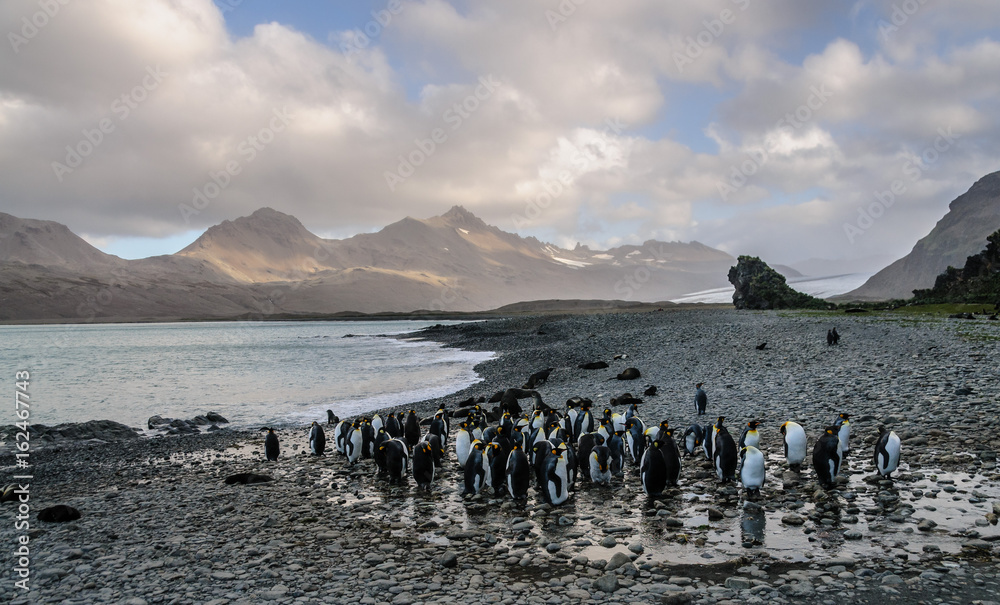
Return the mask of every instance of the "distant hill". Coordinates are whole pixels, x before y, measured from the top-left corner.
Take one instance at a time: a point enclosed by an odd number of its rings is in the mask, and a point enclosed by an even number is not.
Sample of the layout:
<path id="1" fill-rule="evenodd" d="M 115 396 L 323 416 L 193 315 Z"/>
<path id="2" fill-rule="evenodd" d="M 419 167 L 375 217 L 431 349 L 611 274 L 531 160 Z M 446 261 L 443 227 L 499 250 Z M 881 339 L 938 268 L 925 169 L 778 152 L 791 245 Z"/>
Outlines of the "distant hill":
<path id="1" fill-rule="evenodd" d="M 100 252 L 58 223 L 0 216 L 0 321 L 193 319 L 331 314 L 342 312 L 483 311 L 521 302 L 551 299 L 620 300 L 628 303 L 662 301 L 689 292 L 725 285 L 725 274 L 734 259 L 727 254 L 699 243 L 649 241 L 598 252 L 581 245 L 571 250 L 499 230 L 458 205 L 442 215 L 423 220 L 407 217 L 378 231 L 340 240 L 327 240 L 314 235 L 294 217 L 269 208 L 209 228 L 201 237 L 178 253 L 139 260 L 126 260 Z"/>
<path id="2" fill-rule="evenodd" d="M 995 172 L 981 178 L 968 191 L 951 202 L 948 213 L 939 221 L 928 235 L 918 241 L 910 253 L 878 272 L 859 288 L 834 298 L 841 300 L 872 300 L 909 299 L 913 294 L 913 290 L 930 288 L 934 285 L 936 278 L 950 266 L 959 267 L 964 265 L 966 258 L 980 252 L 988 235 L 1000 228 L 1000 172 Z"/>

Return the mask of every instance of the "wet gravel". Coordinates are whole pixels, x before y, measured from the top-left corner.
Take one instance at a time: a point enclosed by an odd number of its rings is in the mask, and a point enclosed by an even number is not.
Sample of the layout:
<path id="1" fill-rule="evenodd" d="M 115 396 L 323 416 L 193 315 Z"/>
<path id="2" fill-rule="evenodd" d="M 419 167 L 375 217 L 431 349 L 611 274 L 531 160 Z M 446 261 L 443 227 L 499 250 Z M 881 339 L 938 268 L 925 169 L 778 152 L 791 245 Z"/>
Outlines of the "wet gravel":
<path id="1" fill-rule="evenodd" d="M 351 467 L 335 451 L 322 458 L 307 455 L 306 428 L 282 431 L 279 462 L 263 463 L 263 435 L 232 431 L 111 443 L 65 443 L 33 451 L 32 511 L 60 502 L 80 509 L 82 519 L 61 525 L 31 521 L 31 592 L 15 589 L 12 575 L 0 586 L 0 598 L 11 603 L 315 603 L 690 603 L 996 602 L 1000 499 L 997 466 L 1000 326 L 984 321 L 898 319 L 890 316 L 739 312 L 711 309 L 632 314 L 507 319 L 430 329 L 420 336 L 469 349 L 497 351 L 497 357 L 476 367 L 484 381 L 450 397 L 413 405 L 425 417 L 439 406 L 521 385 L 534 370 L 555 368 L 538 392 L 559 410 L 570 396 L 587 396 L 600 406 L 627 391 L 639 396 L 651 383 L 659 389 L 639 407 L 647 424 L 668 420 L 675 428 L 695 422 L 694 383 L 705 382 L 709 419 L 724 415 L 735 437 L 748 419 L 761 420 L 761 448 L 767 457 L 767 480 L 758 499 L 748 500 L 738 484 L 719 485 L 705 457 L 684 460 L 679 487 L 652 501 L 642 493 L 634 467 L 606 488 L 579 483 L 569 502 L 553 509 L 531 493 L 524 504 L 488 492 L 463 501 L 453 452 L 427 494 L 410 481 L 395 487 L 377 477 L 370 459 Z M 785 466 L 778 427 L 788 419 L 804 425 L 811 443 L 840 411 L 852 414 L 851 453 L 834 490 L 821 490 L 810 467 L 796 472 Z M 879 423 L 902 437 L 902 463 L 891 482 L 875 476 L 870 457 Z M 253 485 L 225 485 L 224 477 L 244 471 L 269 475 L 276 481 Z M 13 505 L 4 503 L 0 541 L 14 545 Z M 631 382 L 612 379 L 627 366 L 641 369 L 642 377 Z M 835 325 L 842 337 L 838 346 L 825 345 L 826 330 Z M 607 370 L 580 370 L 579 363 L 607 360 Z M 5 476 L 14 473 L 10 454 L 0 456 Z M 14 552 L 4 552 L 3 563 L 11 570 Z"/>

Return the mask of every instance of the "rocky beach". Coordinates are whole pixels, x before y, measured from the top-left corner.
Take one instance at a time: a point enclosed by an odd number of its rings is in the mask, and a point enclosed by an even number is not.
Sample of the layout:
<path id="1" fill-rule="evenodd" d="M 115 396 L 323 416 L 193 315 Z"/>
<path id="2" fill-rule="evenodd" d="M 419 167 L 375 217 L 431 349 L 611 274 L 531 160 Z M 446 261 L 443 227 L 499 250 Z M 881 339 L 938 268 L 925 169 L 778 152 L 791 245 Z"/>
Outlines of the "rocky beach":
<path id="1" fill-rule="evenodd" d="M 1000 425 L 1000 322 L 922 317 L 889 313 L 749 312 L 708 308 L 655 312 L 512 318 L 430 328 L 414 337 L 498 354 L 476 368 L 483 381 L 453 395 L 408 406 L 428 418 L 436 409 L 522 385 L 534 371 L 555 368 L 538 390 L 546 403 L 561 411 L 570 397 L 590 397 L 597 412 L 626 391 L 643 398 L 638 414 L 651 426 L 665 420 L 678 429 L 724 416 L 735 438 L 748 420 L 761 420 L 761 446 L 768 467 L 760 498 L 748 500 L 739 484 L 720 484 L 705 456 L 684 459 L 678 487 L 653 500 L 645 495 L 632 465 L 607 488 L 579 481 L 568 503 L 552 508 L 531 491 L 525 504 L 488 491 L 464 500 L 452 447 L 429 492 L 418 490 L 412 478 L 397 487 L 378 477 L 372 459 L 351 466 L 331 446 L 324 458 L 308 455 L 307 428 L 280 430 L 281 454 L 277 462 L 264 462 L 263 433 L 226 429 L 179 436 L 140 437 L 107 433 L 104 439 L 66 438 L 32 444 L 29 592 L 16 587 L 16 503 L 1 503 L 4 576 L 0 599 L 13 604 L 28 603 L 454 603 L 999 603 L 1000 475 L 996 465 Z M 822 431 L 842 411 L 851 414 L 851 450 L 834 489 L 821 489 L 809 463 L 796 473 L 785 465 L 779 426 L 790 419 L 806 428 L 810 450 Z M 891 482 L 876 475 L 871 458 L 879 424 L 895 431 L 902 439 L 902 461 Z M 64 523 L 38 522 L 36 512 L 58 503 L 73 506 L 82 518 Z M 707 416 L 695 416 L 694 385 L 703 382 L 708 396 Z M 266 475 L 274 481 L 245 485 L 224 482 L 238 472 Z M 5 477 L 16 474 L 9 437 L 0 455 Z M 628 366 L 640 369 L 642 377 L 626 382 L 614 377 Z M 836 326 L 841 343 L 826 345 L 826 332 Z M 608 361 L 607 369 L 583 370 L 579 364 Z M 648 384 L 659 387 L 655 396 L 641 396 Z"/>

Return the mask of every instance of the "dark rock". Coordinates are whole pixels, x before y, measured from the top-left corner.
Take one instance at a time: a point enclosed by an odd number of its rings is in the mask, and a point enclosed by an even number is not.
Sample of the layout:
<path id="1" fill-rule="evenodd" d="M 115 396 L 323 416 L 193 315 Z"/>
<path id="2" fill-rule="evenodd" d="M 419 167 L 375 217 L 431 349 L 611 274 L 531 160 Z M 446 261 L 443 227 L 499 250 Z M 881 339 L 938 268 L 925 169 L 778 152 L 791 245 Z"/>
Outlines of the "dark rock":
<path id="1" fill-rule="evenodd" d="M 59 523 L 77 520 L 81 518 L 81 513 L 76 509 L 67 505 L 60 504 L 43 509 L 38 512 L 38 521 Z"/>
<path id="2" fill-rule="evenodd" d="M 598 361 L 594 362 L 590 362 L 578 365 L 579 369 L 591 370 L 600 369 L 604 369 L 609 367 L 609 363 L 602 361 Z"/>
<path id="3" fill-rule="evenodd" d="M 828 309 L 832 306 L 825 301 L 796 291 L 788 286 L 784 277 L 757 257 L 739 256 L 737 265 L 730 269 L 728 279 L 735 288 L 733 303 L 737 309 L 795 309 L 799 308 L 810 309 Z"/>
<path id="4" fill-rule="evenodd" d="M 251 473 L 241 473 L 228 476 L 225 480 L 225 483 L 230 485 L 235 484 L 250 484 L 270 482 L 273 481 L 273 477 Z"/>
<path id="5" fill-rule="evenodd" d="M 636 379 L 641 377 L 641 373 L 637 368 L 629 367 L 615 377 L 619 380 L 631 380 Z"/>

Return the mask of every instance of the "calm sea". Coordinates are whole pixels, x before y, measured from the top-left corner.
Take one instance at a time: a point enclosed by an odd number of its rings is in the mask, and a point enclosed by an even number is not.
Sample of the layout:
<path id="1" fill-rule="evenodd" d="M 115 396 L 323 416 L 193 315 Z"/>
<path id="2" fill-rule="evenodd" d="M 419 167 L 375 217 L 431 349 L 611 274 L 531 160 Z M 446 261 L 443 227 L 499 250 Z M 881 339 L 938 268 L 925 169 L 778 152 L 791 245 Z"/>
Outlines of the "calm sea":
<path id="1" fill-rule="evenodd" d="M 13 394 L 15 371 L 30 370 L 31 422 L 45 425 L 107 418 L 144 429 L 150 415 L 187 419 L 213 410 L 223 415 L 236 427 L 277 426 L 325 419 L 328 407 L 342 418 L 388 406 L 401 405 L 455 392 L 478 381 L 474 365 L 493 356 L 489 353 L 466 352 L 431 343 L 384 337 L 413 331 L 441 322 L 392 321 L 388 322 L 246 322 L 16 326 L 0 326 L 0 366 Z M 13 404 L 0 409 L 0 425 L 15 422 Z"/>

